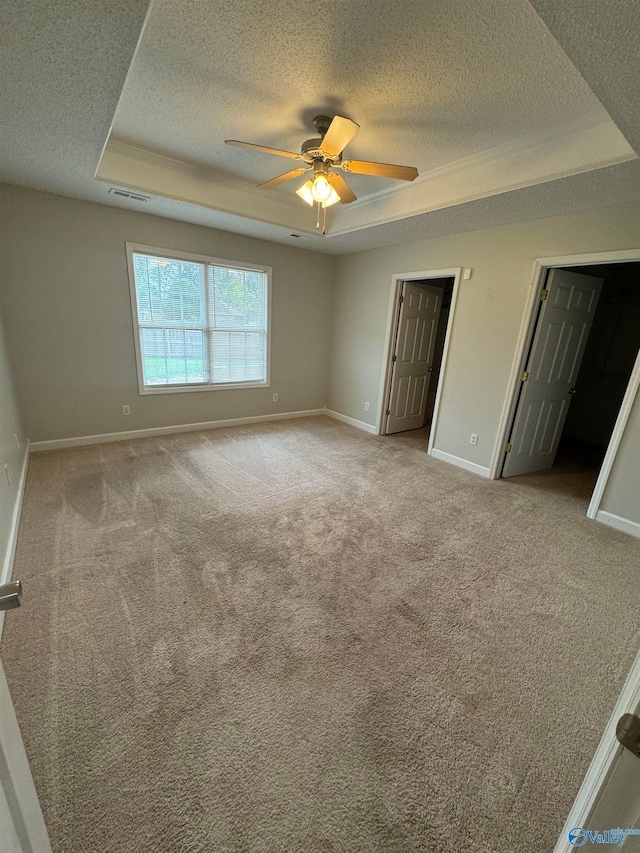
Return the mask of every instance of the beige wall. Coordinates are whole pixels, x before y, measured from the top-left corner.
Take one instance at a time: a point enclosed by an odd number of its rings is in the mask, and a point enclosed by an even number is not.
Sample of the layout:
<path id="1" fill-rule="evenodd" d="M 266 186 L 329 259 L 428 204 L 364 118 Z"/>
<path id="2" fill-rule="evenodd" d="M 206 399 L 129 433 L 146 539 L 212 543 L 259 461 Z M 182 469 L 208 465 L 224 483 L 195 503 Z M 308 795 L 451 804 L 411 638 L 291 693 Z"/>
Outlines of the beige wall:
<path id="1" fill-rule="evenodd" d="M 3 256 L 0 252 L 0 579 L 5 580 L 3 569 L 5 565 L 13 516 L 25 453 L 25 438 L 17 405 L 5 341 L 2 304 L 5 292 L 4 287 L 4 271 Z M 9 485 L 4 470 L 5 463 L 11 480 Z"/>
<path id="2" fill-rule="evenodd" d="M 472 267 L 472 279 L 461 283 L 443 392 L 436 448 L 489 469 L 535 258 L 640 247 L 640 205 L 627 205 L 358 253 L 338 259 L 250 238 L 132 212 L 7 186 L 1 188 L 5 279 L 1 312 L 26 434 L 34 441 L 318 408 L 322 406 L 375 425 L 392 274 L 456 267 Z M 127 241 L 273 266 L 272 388 L 138 397 L 125 251 Z M 636 480 L 640 457 L 640 398 L 636 402 L 601 509 L 640 521 Z M 0 394 L 2 402 L 2 451 L 16 476 L 22 458 L 12 437 L 20 428 L 4 351 L 0 346 Z M 6 537 L 5 506 L 12 493 L 4 485 L 2 535 Z M 468 443 L 472 431 L 480 436 L 476 448 Z M 121 415 L 123 403 L 131 405 L 131 417 Z M 270 402 L 277 390 L 279 403 Z"/>
<path id="3" fill-rule="evenodd" d="M 4 185 L 2 238 L 5 244 L 7 343 L 15 370 L 15 381 L 27 433 L 31 441 L 36 441 L 319 408 L 326 403 L 334 258 L 261 240 L 128 211 Z M 273 267 L 271 385 L 270 389 L 222 390 L 139 397 L 138 393 L 125 247 L 126 241 Z M 122 415 L 122 404 L 131 405 L 131 416 Z M 272 393 L 278 392 L 279 403 L 272 403 Z"/>
<path id="4" fill-rule="evenodd" d="M 508 381 L 536 258 L 640 247 L 640 204 L 630 204 L 569 216 L 557 217 L 368 251 L 339 258 L 336 274 L 329 408 L 375 426 L 392 274 L 460 267 L 473 269 L 472 279 L 461 282 L 443 388 L 440 418 L 435 439 L 435 448 L 489 469 L 501 414 L 508 391 Z M 479 435 L 477 447 L 468 444 L 471 432 Z M 371 410 L 365 413 L 364 402 L 370 402 Z"/>

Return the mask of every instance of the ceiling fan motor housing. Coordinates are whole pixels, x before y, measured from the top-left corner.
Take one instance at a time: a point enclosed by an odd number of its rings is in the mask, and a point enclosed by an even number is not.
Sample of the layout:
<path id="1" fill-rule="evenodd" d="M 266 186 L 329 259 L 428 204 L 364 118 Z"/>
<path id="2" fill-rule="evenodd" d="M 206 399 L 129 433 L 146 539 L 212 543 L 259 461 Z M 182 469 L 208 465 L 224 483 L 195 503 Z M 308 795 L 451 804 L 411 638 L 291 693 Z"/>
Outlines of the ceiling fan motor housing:
<path id="1" fill-rule="evenodd" d="M 324 115 L 318 115 L 313 120 L 313 124 L 320 136 L 306 140 L 302 145 L 301 150 L 302 155 L 315 159 L 322 159 L 323 161 L 336 163 L 340 161 L 341 156 L 330 158 L 321 148 L 323 140 L 333 120 L 331 117 Z"/>
<path id="2" fill-rule="evenodd" d="M 301 151 L 302 155 L 312 158 L 324 158 L 324 155 L 320 147 L 322 142 L 322 137 L 308 139 L 301 145 Z"/>
<path id="3" fill-rule="evenodd" d="M 333 118 L 325 115 L 317 115 L 313 120 L 313 124 L 318 133 L 323 137 L 325 136 L 332 122 Z"/>

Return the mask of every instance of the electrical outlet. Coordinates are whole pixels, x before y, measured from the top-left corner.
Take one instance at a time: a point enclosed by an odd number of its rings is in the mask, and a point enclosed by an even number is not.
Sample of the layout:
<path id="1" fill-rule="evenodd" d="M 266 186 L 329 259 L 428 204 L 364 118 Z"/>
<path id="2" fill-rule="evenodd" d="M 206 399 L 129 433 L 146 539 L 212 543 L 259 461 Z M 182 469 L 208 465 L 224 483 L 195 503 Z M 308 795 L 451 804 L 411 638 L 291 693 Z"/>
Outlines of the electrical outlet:
<path id="1" fill-rule="evenodd" d="M 476 434 L 471 434 L 470 439 L 470 444 L 475 446 L 478 442 L 478 435 Z"/>
<path id="2" fill-rule="evenodd" d="M 272 396 L 272 400 L 274 403 L 278 402 L 278 393 L 274 393 Z"/>
<path id="3" fill-rule="evenodd" d="M 369 411 L 370 409 L 370 404 L 369 402 L 365 402 L 364 407 L 365 411 Z"/>
<path id="4" fill-rule="evenodd" d="M 11 480 L 10 476 L 8 463 L 4 463 L 4 469 L 5 475 L 7 482 L 8 485 L 11 486 Z"/>
<path id="5" fill-rule="evenodd" d="M 127 416 L 130 415 L 130 406 L 125 404 L 125 405 L 122 406 L 122 409 L 123 415 Z"/>

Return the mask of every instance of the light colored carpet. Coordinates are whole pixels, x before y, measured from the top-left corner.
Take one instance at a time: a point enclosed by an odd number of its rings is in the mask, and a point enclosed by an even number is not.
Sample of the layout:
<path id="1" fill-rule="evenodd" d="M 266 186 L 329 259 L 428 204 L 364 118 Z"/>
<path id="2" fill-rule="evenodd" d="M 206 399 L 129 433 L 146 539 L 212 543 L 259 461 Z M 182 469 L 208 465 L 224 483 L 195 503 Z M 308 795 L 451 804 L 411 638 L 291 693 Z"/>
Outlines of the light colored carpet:
<path id="1" fill-rule="evenodd" d="M 405 445 L 417 450 L 420 450 L 426 453 L 428 449 L 428 445 L 431 427 L 428 425 L 418 429 L 405 431 L 384 436 L 387 441 Z"/>
<path id="2" fill-rule="evenodd" d="M 317 418 L 37 454 L 31 460 L 15 570 L 25 583 L 25 606 L 8 616 L 2 655 L 55 853 L 261 852 L 296 853 L 415 851 L 505 853 L 551 851 L 640 641 L 638 625 L 638 541 L 586 519 L 575 496 L 531 482 L 487 481 L 396 442 L 370 436 L 335 421 Z"/>

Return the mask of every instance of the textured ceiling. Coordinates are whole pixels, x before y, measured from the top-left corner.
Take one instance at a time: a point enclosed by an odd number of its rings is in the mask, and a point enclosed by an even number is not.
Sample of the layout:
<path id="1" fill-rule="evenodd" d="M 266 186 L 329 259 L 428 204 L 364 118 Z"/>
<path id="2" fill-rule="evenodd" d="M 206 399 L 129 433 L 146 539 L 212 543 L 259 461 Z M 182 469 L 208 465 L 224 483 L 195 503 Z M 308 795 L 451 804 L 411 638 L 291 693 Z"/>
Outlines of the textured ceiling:
<path id="1" fill-rule="evenodd" d="M 338 255 L 454 234 L 588 210 L 618 204 L 640 201 L 640 160 L 631 162 L 564 178 L 485 198 L 385 224 L 349 234 L 334 237 L 330 242 L 331 253 Z"/>
<path id="2" fill-rule="evenodd" d="M 636 152 L 640 152 L 640 3 L 636 0 L 578 0 L 570 2 L 559 0 L 530 0 L 531 4 L 563 48 L 590 87 L 606 106 L 609 114 L 620 128 Z"/>
<path id="3" fill-rule="evenodd" d="M 6 0 L 0 7 L 0 181 L 141 211 L 335 254 L 553 215 L 640 199 L 640 163 L 636 161 L 499 195 L 323 241 L 290 239 L 288 229 L 163 198 L 152 198 L 146 206 L 107 195 L 108 187 L 93 178 L 143 22 L 148 0 L 28 0 Z M 532 0 L 551 31 L 634 146 L 640 152 L 640 96 L 638 85 L 639 9 L 636 0 L 614 0 L 606 4 L 592 0 Z M 364 124 L 358 142 L 362 156 L 405 160 L 400 149 L 375 149 L 379 136 L 366 143 L 370 127 L 379 126 L 389 137 L 396 121 L 400 134 L 413 133 L 411 121 L 403 128 L 392 103 L 379 55 L 377 63 L 361 49 L 341 41 L 341 51 L 359 55 L 352 61 L 368 73 L 367 100 L 357 99 L 372 115 L 353 115 Z M 433 139 L 458 132 L 445 123 L 444 83 L 436 79 L 423 88 L 430 98 L 433 135 L 424 137 L 423 157 Z M 264 4 L 215 3 L 221 29 L 227 19 L 239 28 L 237 7 L 260 14 Z M 392 50 L 399 42 L 384 41 L 386 54 L 396 63 L 420 63 L 422 53 L 409 38 L 410 51 Z M 348 3 L 333 7 L 331 28 L 342 33 L 341 20 L 355 17 L 354 7 L 370 9 L 369 3 Z M 315 64 L 301 80 L 288 80 L 286 84 L 294 94 L 305 89 L 327 72 Z M 341 94 L 342 100 L 307 102 L 310 116 L 315 105 L 348 112 L 349 93 Z M 513 97 L 514 68 L 496 71 L 506 97 Z M 301 114 L 291 114 L 287 131 L 294 145 L 305 124 Z M 262 125 L 261 140 L 271 142 L 283 118 L 274 115 L 273 124 Z M 270 85 L 254 77 L 259 92 L 287 104 L 286 92 L 270 95 Z M 517 7 L 524 17 L 521 5 L 504 1 L 492 5 L 494 18 Z M 255 138 L 250 114 L 232 135 Z M 231 100 L 240 83 L 230 74 L 223 95 Z M 469 143 L 464 114 L 457 118 L 463 145 Z M 380 89 L 380 103 L 387 107 L 384 119 L 376 109 L 375 87 Z M 430 15 L 431 2 L 406 6 Z M 176 3 L 175 17 L 179 19 L 192 4 Z M 458 3 L 434 4 L 435 10 L 459 9 Z M 480 25 L 480 37 L 491 45 L 492 33 Z M 570 99 L 581 105 L 581 95 L 569 84 Z M 561 50 L 553 45 L 547 32 L 546 43 L 567 64 Z M 390 25 L 390 14 L 381 16 L 380 30 Z M 308 25 L 297 16 L 295 26 L 306 33 Z M 465 59 L 459 50 L 456 61 L 464 73 Z M 530 25 L 544 32 L 543 24 L 532 17 Z M 192 50 L 184 63 L 199 63 Z M 282 55 L 271 51 L 272 62 L 277 65 Z M 208 110 L 203 120 L 215 124 L 215 118 Z M 265 167 L 280 160 L 265 157 Z M 252 159 L 244 165 L 251 170 L 257 163 Z M 422 113 L 416 109 L 413 119 L 420 121 Z M 252 58 L 245 52 L 244 58 L 251 66 Z M 535 122 L 540 115 L 532 109 Z"/>
<path id="4" fill-rule="evenodd" d="M 90 196 L 93 176 L 108 133 L 147 11 L 149 0 L 3 0 L 0 6 L 0 180 L 68 195 Z M 104 199 L 102 187 L 93 197 Z"/>
<path id="5" fill-rule="evenodd" d="M 606 112 L 526 0 L 368 0 L 364 2 L 320 2 L 309 0 L 273 0 L 267 4 L 248 0 L 191 0 L 176 13 L 176 0 L 156 0 L 115 117 L 113 131 L 119 138 L 214 168 L 257 184 L 291 168 L 286 160 L 225 146 L 224 138 L 242 139 L 298 152 L 304 139 L 316 135 L 309 120 L 318 112 L 344 113 L 362 126 L 348 149 L 348 157 L 415 165 L 423 172 L 584 116 Z M 360 198 L 389 185 L 386 180 L 351 175 L 349 181 Z M 273 191 L 290 194 L 297 203 L 290 184 Z"/>

